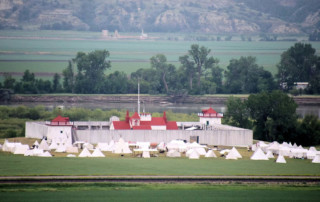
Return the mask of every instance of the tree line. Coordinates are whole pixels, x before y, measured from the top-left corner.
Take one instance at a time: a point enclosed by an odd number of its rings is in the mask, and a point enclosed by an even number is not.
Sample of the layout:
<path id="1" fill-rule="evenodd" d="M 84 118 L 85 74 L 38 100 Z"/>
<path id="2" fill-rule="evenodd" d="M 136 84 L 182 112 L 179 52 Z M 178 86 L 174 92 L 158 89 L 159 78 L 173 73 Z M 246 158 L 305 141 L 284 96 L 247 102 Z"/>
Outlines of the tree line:
<path id="1" fill-rule="evenodd" d="M 306 115 L 303 119 L 299 119 L 296 113 L 297 104 L 295 103 L 293 99 L 286 94 L 280 91 L 273 91 L 269 93 L 265 92 L 255 94 L 251 94 L 246 101 L 232 96 L 227 100 L 227 110 L 224 117 L 224 123 L 243 128 L 253 129 L 254 139 L 269 141 L 276 141 L 281 142 L 285 141 L 300 144 L 305 146 L 318 145 L 320 144 L 320 121 L 316 115 Z"/>
<path id="2" fill-rule="evenodd" d="M 309 82 L 308 86 L 303 93 L 316 94 L 320 93 L 320 57 L 316 55 L 316 50 L 309 44 L 297 43 L 286 51 L 282 53 L 280 62 L 277 66 L 278 72 L 275 76 L 256 63 L 256 58 L 250 56 L 237 59 L 231 59 L 228 66 L 225 70 L 219 67 L 219 60 L 210 55 L 211 50 L 206 47 L 193 44 L 188 51 L 188 53 L 179 57 L 179 67 L 169 63 L 165 55 L 161 54 L 154 55 L 150 59 L 150 68 L 140 69 L 128 75 L 126 73 L 117 71 L 109 74 L 105 74 L 106 70 L 111 68 L 111 63 L 108 59 L 111 54 L 106 50 L 96 50 L 88 53 L 78 52 L 75 58 L 70 60 L 67 67 L 62 71 L 62 82 L 60 74 L 55 74 L 52 81 L 35 78 L 35 75 L 28 70 L 25 71 L 23 76 L 18 82 L 10 75 L 5 75 L 4 82 L 0 84 L 1 88 L 14 89 L 16 93 L 63 93 L 100 94 L 120 94 L 137 93 L 137 83 L 140 82 L 140 93 L 151 94 L 186 95 L 213 94 L 218 93 L 247 94 L 263 92 L 270 92 L 273 90 L 280 89 L 286 92 L 294 92 L 296 82 Z"/>

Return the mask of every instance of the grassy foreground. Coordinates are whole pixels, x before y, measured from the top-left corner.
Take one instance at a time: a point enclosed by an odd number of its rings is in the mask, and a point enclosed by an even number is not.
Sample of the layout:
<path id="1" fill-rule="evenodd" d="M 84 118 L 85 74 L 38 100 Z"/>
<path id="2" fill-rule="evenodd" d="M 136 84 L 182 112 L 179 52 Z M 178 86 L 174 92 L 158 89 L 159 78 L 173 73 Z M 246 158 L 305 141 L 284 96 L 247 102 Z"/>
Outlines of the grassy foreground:
<path id="1" fill-rule="evenodd" d="M 0 196 L 3 201 L 185 201 L 250 201 L 318 201 L 320 194 L 320 185 L 284 185 L 278 184 L 274 185 L 260 184 L 171 184 L 121 183 L 86 183 L 78 184 L 58 183 L 56 184 L 12 184 L 0 185 Z"/>
<path id="2" fill-rule="evenodd" d="M 211 176 L 220 175 L 227 175 L 231 176 L 240 175 L 276 175 L 283 176 L 287 175 L 308 176 L 320 176 L 320 165 L 311 163 L 311 160 L 291 159 L 287 159 L 287 164 L 276 164 L 274 160 L 264 161 L 251 161 L 248 156 L 238 160 L 226 160 L 222 157 L 214 158 L 202 158 L 198 160 L 191 160 L 185 157 L 179 158 L 158 157 L 147 159 L 138 158 L 130 155 L 122 157 L 119 155 L 106 154 L 106 158 L 76 158 L 58 157 L 52 158 L 30 157 L 25 157 L 21 155 L 15 155 L 5 152 L 0 152 L 0 176 L 25 176 L 48 175 L 108 175 L 112 176 L 123 175 L 150 175 L 157 176 L 166 175 L 164 176 L 177 175 L 188 176 L 192 175 L 196 176 L 207 175 Z"/>

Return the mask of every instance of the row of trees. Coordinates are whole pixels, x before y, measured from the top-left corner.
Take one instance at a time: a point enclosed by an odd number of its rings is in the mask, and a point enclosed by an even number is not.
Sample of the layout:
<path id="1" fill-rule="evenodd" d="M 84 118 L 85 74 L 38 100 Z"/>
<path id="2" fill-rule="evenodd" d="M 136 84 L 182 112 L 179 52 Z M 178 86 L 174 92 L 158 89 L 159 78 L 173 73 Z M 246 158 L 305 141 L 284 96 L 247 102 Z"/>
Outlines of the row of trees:
<path id="1" fill-rule="evenodd" d="M 239 93 L 256 93 L 262 91 L 269 91 L 276 88 L 273 75 L 262 67 L 257 65 L 254 57 L 242 57 L 239 59 L 232 59 L 226 71 L 219 67 L 219 61 L 210 55 L 211 50 L 205 47 L 193 44 L 187 54 L 179 57 L 180 66 L 178 68 L 174 65 L 168 63 L 166 56 L 162 54 L 158 54 L 150 58 L 150 62 L 151 68 L 137 70 L 129 76 L 122 72 L 117 71 L 108 75 L 104 75 L 103 72 L 111 67 L 110 61 L 106 61 L 110 53 L 105 50 L 97 50 L 87 54 L 79 52 L 75 58 L 70 61 L 68 66 L 63 72 L 63 84 L 65 92 L 80 93 L 136 93 L 138 79 L 141 85 L 141 93 L 158 94 L 158 93 L 171 94 L 175 94 L 183 92 L 189 94 Z"/>
<path id="2" fill-rule="evenodd" d="M 297 105 L 291 97 L 280 91 L 273 91 L 269 93 L 265 92 L 257 94 L 250 95 L 247 100 L 241 100 L 240 98 L 230 97 L 227 102 L 227 111 L 224 118 L 225 123 L 239 127 L 254 129 L 254 139 L 269 141 L 280 141 L 278 142 L 289 141 L 307 146 L 320 144 L 320 122 L 317 116 L 308 115 L 303 119 L 299 121 L 296 111 Z"/>
<path id="3" fill-rule="evenodd" d="M 111 62 L 107 60 L 110 54 L 107 50 L 98 50 L 88 53 L 78 52 L 75 58 L 69 61 L 67 68 L 62 71 L 63 81 L 61 86 L 60 74 L 55 74 L 52 81 L 45 81 L 41 79 L 36 79 L 34 75 L 27 70 L 20 81 L 16 81 L 12 76 L 6 74 L 4 82 L 0 87 L 13 89 L 18 93 L 60 93 L 58 92 L 93 94 L 99 93 L 112 94 L 116 94 L 137 93 L 137 83 L 140 82 L 141 86 L 141 93 L 178 95 L 195 94 L 231 93 L 235 94 L 248 93 L 270 92 L 282 86 L 282 90 L 288 92 L 295 88 L 295 82 L 310 82 L 305 93 L 316 94 L 320 93 L 320 57 L 316 55 L 315 49 L 309 44 L 298 43 L 281 54 L 281 62 L 278 65 L 278 72 L 275 79 L 271 73 L 256 63 L 256 58 L 250 56 L 230 60 L 229 64 L 225 70 L 219 67 L 219 60 L 210 55 L 211 50 L 203 46 L 193 44 L 188 51 L 188 53 L 179 57 L 179 68 L 172 64 L 168 63 L 166 56 L 162 54 L 158 54 L 150 58 L 150 64 L 151 68 L 141 69 L 128 75 L 123 72 L 116 71 L 107 75 L 103 74 L 106 70 L 111 68 Z"/>
<path id="4" fill-rule="evenodd" d="M 26 70 L 23 75 L 19 82 L 9 74 L 5 74 L 4 77 L 5 78 L 3 83 L 4 84 L 0 83 L 0 88 L 10 89 L 15 90 L 13 91 L 17 93 L 28 94 L 49 93 L 60 93 L 65 91 L 62 87 L 61 82 L 61 76 L 57 73 L 53 76 L 53 80 L 51 81 L 49 80 L 37 79 L 34 74 L 28 70 Z"/>

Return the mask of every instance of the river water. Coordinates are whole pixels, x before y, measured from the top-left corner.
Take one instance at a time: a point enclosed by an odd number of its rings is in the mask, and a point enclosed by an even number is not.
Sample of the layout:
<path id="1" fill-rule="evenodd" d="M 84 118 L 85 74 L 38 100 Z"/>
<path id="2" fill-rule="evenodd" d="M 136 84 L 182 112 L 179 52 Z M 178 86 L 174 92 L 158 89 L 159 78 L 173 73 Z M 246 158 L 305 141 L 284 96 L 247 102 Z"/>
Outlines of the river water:
<path id="1" fill-rule="evenodd" d="M 131 113 L 137 110 L 137 103 L 68 103 L 34 102 L 24 102 L 22 103 L 13 103 L 8 105 L 12 106 L 16 106 L 21 105 L 32 107 L 39 105 L 42 105 L 46 107 L 46 109 L 51 110 L 58 107 L 63 109 L 64 108 L 73 108 L 71 107 L 94 109 L 98 108 L 103 109 L 108 109 L 129 110 Z M 225 113 L 226 109 L 226 106 L 222 104 L 216 104 L 212 105 L 208 104 L 156 104 L 152 103 L 150 104 L 141 104 L 141 112 L 144 110 L 151 113 L 156 112 L 170 111 L 177 113 L 188 113 L 188 114 L 201 112 L 202 109 L 206 109 L 210 107 L 221 113 Z M 318 116 L 320 119 L 320 105 L 315 106 L 313 105 L 302 105 L 297 108 L 297 113 L 301 118 L 308 114 L 312 114 Z"/>

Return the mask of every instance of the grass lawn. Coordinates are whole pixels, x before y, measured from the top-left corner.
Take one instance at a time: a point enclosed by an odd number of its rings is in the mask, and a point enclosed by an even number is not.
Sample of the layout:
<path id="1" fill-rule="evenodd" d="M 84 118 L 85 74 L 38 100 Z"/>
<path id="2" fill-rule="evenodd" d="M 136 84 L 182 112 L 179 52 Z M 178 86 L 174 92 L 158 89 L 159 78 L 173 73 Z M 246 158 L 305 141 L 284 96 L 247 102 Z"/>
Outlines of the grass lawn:
<path id="1" fill-rule="evenodd" d="M 0 176 L 24 176 L 47 175 L 109 175 L 113 176 L 120 175 L 148 175 L 159 176 L 163 175 L 202 176 L 207 175 L 212 176 L 233 175 L 276 175 L 283 176 L 287 175 L 312 176 L 320 176 L 320 164 L 311 163 L 311 160 L 293 159 L 286 158 L 287 164 L 281 164 L 275 163 L 275 160 L 261 161 L 256 161 L 250 160 L 252 153 L 247 151 L 246 148 L 237 148 L 243 158 L 238 160 L 227 160 L 223 157 L 213 158 L 202 158 L 198 160 L 190 160 L 183 154 L 181 158 L 173 158 L 165 157 L 165 154 L 158 154 L 159 157 L 155 157 L 146 159 L 135 157 L 131 154 L 127 154 L 122 157 L 118 154 L 114 154 L 110 152 L 103 152 L 106 158 L 70 158 L 66 157 L 67 153 L 61 153 L 51 152 L 55 157 L 51 158 L 31 157 L 25 157 L 22 155 L 14 155 L 8 152 L 0 152 Z M 32 145 L 36 139 L 22 138 L 11 138 L 8 142 L 20 142 L 24 144 Z M 0 139 L 2 145 L 5 139 Z M 220 147 L 222 149 L 229 147 Z M 214 152 L 219 156 L 217 151 Z"/>
<path id="2" fill-rule="evenodd" d="M 161 156 L 156 158 L 145 159 L 134 157 L 130 155 L 122 157 L 118 155 L 105 152 L 107 158 L 72 158 L 62 157 L 67 154 L 52 153 L 56 154 L 56 158 L 25 157 L 21 155 L 15 155 L 8 153 L 0 152 L 0 163 L 1 161 L 0 172 L 0 176 L 24 176 L 47 175 L 137 175 L 181 175 L 185 176 L 194 175 L 231 175 L 303 175 L 320 175 L 320 165 L 311 163 L 311 160 L 291 159 L 286 159 L 288 164 L 276 164 L 274 160 L 264 161 L 255 161 L 249 160 L 249 156 L 239 160 L 226 160 L 222 157 L 214 158 L 204 158 L 197 160 L 190 160 L 184 157 L 180 158 L 169 158 Z"/>
<path id="3" fill-rule="evenodd" d="M 17 184 L 11 185 L 6 184 L 0 185 L 0 193 L 1 201 L 182 201 L 186 202 L 191 201 L 277 201 L 318 201 L 320 194 L 320 187 L 317 185 L 290 185 L 236 184 L 172 184 L 165 184 L 127 183 L 90 183 L 74 184 L 61 183 L 57 184 Z"/>

